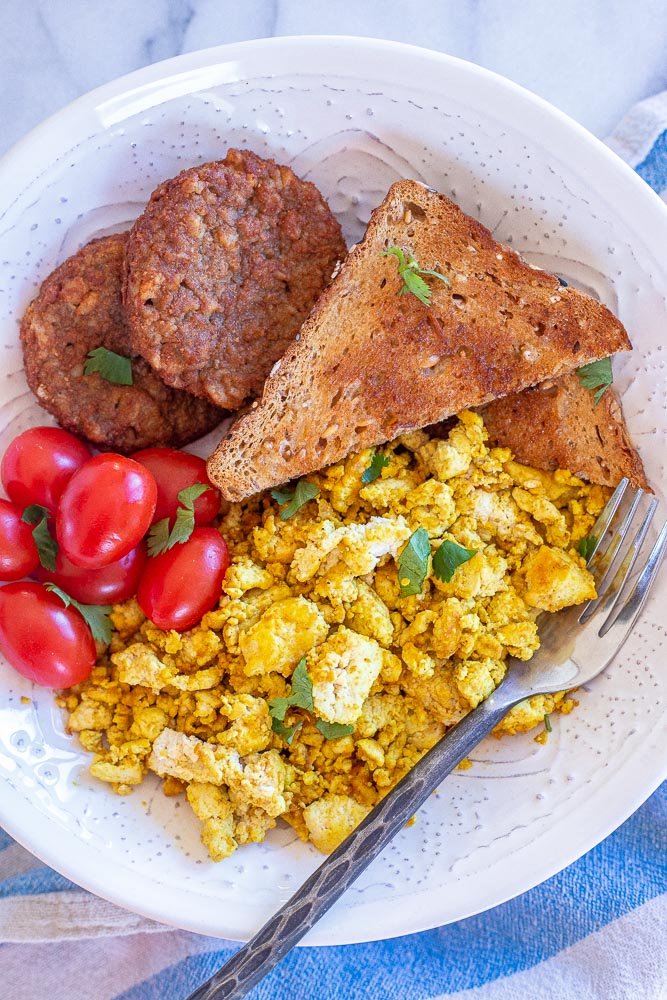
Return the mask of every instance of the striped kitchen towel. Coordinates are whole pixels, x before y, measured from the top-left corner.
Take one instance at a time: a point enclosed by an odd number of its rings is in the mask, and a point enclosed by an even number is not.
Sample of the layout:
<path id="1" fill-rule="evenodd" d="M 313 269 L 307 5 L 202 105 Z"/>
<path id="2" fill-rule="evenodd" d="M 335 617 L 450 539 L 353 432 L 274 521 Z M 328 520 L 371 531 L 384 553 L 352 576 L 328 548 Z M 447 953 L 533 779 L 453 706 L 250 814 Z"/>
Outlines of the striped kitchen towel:
<path id="1" fill-rule="evenodd" d="M 397 939 L 343 947 L 295 949 L 251 994 L 253 1000 L 418 1000 L 534 1000 L 667 1000 L 667 787 L 666 783 L 615 833 L 573 865 L 521 897 L 459 923 Z M 181 1000 L 216 970 L 238 946 L 220 940 L 174 930 L 129 913 L 83 891 L 42 864 L 0 830 L 0 996 L 18 1000 Z M 667 93 L 636 105 L 608 141 L 637 171 L 667 201 Z"/>

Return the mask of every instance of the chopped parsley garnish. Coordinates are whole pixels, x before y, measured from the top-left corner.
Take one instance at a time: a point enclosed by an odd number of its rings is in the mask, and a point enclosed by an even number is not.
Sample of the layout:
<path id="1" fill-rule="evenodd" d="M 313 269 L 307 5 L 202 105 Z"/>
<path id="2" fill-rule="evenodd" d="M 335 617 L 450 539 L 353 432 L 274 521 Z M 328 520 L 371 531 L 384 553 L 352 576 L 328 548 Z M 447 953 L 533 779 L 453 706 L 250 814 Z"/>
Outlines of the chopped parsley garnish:
<path id="1" fill-rule="evenodd" d="M 583 536 L 580 540 L 577 546 L 578 553 L 588 562 L 594 551 L 597 541 L 594 536 Z"/>
<path id="2" fill-rule="evenodd" d="M 307 672 L 306 660 L 304 656 L 297 665 L 293 673 L 290 694 L 286 697 L 279 697 L 269 701 L 269 709 L 273 721 L 277 720 L 283 724 L 288 708 L 293 707 L 302 708 L 313 713 L 314 709 L 312 690 L 312 681 Z"/>
<path id="3" fill-rule="evenodd" d="M 276 718 L 272 718 L 272 728 L 273 732 L 282 737 L 288 745 L 291 745 L 295 734 L 299 728 L 303 725 L 303 720 L 292 726 L 285 726 L 283 722 Z"/>
<path id="4" fill-rule="evenodd" d="M 286 520 L 293 516 L 303 505 L 318 495 L 319 491 L 318 487 L 313 483 L 306 480 L 299 480 L 296 485 L 295 489 L 292 491 L 285 489 L 275 489 L 271 491 L 271 496 L 281 505 L 285 505 L 279 514 L 281 520 Z"/>
<path id="5" fill-rule="evenodd" d="M 399 290 L 399 294 L 411 293 L 417 297 L 422 304 L 429 307 L 431 299 L 431 289 L 424 279 L 425 276 L 438 278 L 450 287 L 450 282 L 448 278 L 436 270 L 421 268 L 415 258 L 410 255 L 406 258 L 404 251 L 395 245 L 382 252 L 382 256 L 394 255 L 397 259 L 399 274 L 404 283 L 403 287 Z"/>
<path id="6" fill-rule="evenodd" d="M 584 387 L 589 389 L 595 391 L 594 402 L 596 406 L 605 392 L 613 382 L 612 364 L 609 356 L 596 361 L 592 362 L 576 369 L 576 373 Z"/>
<path id="7" fill-rule="evenodd" d="M 552 726 L 549 713 L 545 713 L 544 717 L 544 721 L 545 729 L 547 733 L 552 733 Z"/>
<path id="8" fill-rule="evenodd" d="M 432 563 L 434 576 L 441 581 L 447 583 L 451 581 L 457 568 L 476 554 L 476 550 L 467 549 L 450 540 L 445 540 L 434 554 Z"/>
<path id="9" fill-rule="evenodd" d="M 82 604 L 70 597 L 67 593 L 57 586 L 51 583 L 45 583 L 46 589 L 57 595 L 63 602 L 65 607 L 72 606 L 81 614 L 95 639 L 108 645 L 111 640 L 111 624 L 108 616 L 112 610 L 111 606 L 90 605 Z"/>
<path id="10" fill-rule="evenodd" d="M 328 740 L 337 739 L 347 735 L 351 735 L 354 731 L 354 725 L 350 724 L 330 723 L 320 719 L 316 722 L 316 727 L 321 734 Z"/>
<path id="11" fill-rule="evenodd" d="M 151 527 L 148 537 L 148 556 L 155 556 L 166 551 L 175 545 L 187 541 L 190 537 L 195 526 L 194 503 L 204 492 L 211 488 L 207 485 L 198 483 L 185 488 L 178 492 L 177 497 L 180 505 L 177 509 L 174 524 L 170 531 L 168 516 L 157 522 Z"/>
<path id="12" fill-rule="evenodd" d="M 390 464 L 390 459 L 380 452 L 375 452 L 370 464 L 361 477 L 363 483 L 368 484 L 376 480 L 381 474 L 382 469 Z"/>
<path id="13" fill-rule="evenodd" d="M 34 525 L 32 533 L 42 567 L 52 572 L 56 570 L 56 557 L 58 550 L 58 544 L 51 534 L 48 525 L 48 521 L 51 515 L 48 509 L 38 504 L 32 504 L 25 508 L 21 520 L 30 525 Z"/>
<path id="14" fill-rule="evenodd" d="M 428 571 L 428 562 L 430 554 L 430 542 L 427 530 L 421 527 L 414 531 L 398 558 L 398 575 L 401 598 L 421 593 L 422 587 Z"/>
<path id="15" fill-rule="evenodd" d="M 84 374 L 89 375 L 97 372 L 102 378 L 111 383 L 121 385 L 133 385 L 133 377 L 131 363 L 131 359 L 118 354 L 102 346 L 101 346 L 88 352 L 86 361 L 84 365 Z"/>
<path id="16" fill-rule="evenodd" d="M 280 697 L 270 700 L 269 705 L 273 732 L 282 737 L 290 746 L 296 732 L 303 723 L 303 720 L 292 726 L 285 726 L 284 722 L 286 714 L 289 708 L 300 708 L 314 714 L 313 689 L 312 680 L 307 671 L 305 655 L 297 665 L 293 673 L 290 694 L 286 697 Z M 354 732 L 354 726 L 335 723 L 330 723 L 317 719 L 316 728 L 327 739 L 336 739 Z"/>

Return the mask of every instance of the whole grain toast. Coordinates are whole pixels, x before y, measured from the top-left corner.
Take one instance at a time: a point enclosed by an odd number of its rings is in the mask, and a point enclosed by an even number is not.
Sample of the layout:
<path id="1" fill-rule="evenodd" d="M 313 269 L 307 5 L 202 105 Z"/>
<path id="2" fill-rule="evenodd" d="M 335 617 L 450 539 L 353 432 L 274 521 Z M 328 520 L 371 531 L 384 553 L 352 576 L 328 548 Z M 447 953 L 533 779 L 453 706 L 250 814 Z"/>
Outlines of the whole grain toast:
<path id="1" fill-rule="evenodd" d="M 633 488 L 642 488 L 650 491 L 641 459 L 632 444 L 624 420 L 620 402 L 611 388 L 607 389 L 596 405 L 594 393 L 583 385 L 575 374 L 570 373 L 491 402 L 479 410 L 489 434 L 489 444 L 510 448 L 517 461 L 545 470 L 566 469 L 592 482 L 614 487 L 626 475 Z"/>
<path id="2" fill-rule="evenodd" d="M 478 406 L 631 346 L 622 324 L 601 303 L 571 287 L 563 287 L 556 276 L 530 266 L 514 250 L 495 241 L 487 228 L 461 211 L 450 199 L 412 180 L 394 183 L 380 206 L 373 212 L 363 241 L 351 250 L 333 281 L 321 296 L 294 341 L 269 375 L 261 399 L 239 417 L 209 460 L 209 476 L 228 500 L 236 500 L 331 464 L 352 452 L 390 440 L 404 431 L 433 423 L 466 408 Z M 383 256 L 383 251 L 394 245 L 416 259 L 421 268 L 438 270 L 451 284 L 430 277 L 431 301 L 427 307 L 413 294 L 402 294 L 404 286 L 395 255 Z"/>

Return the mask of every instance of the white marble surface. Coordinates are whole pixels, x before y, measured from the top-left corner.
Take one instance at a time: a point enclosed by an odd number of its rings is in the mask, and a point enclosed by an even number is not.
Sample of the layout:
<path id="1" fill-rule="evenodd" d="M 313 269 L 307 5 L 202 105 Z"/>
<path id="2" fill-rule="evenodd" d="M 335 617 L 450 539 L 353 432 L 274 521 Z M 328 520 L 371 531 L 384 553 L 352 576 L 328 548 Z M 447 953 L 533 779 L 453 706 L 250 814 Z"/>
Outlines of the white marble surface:
<path id="1" fill-rule="evenodd" d="M 3 29 L 0 38 L 0 153 L 40 121 L 86 91 L 134 69 L 177 54 L 227 42 L 274 35 L 305 34 L 352 34 L 396 39 L 441 50 L 489 67 L 542 95 L 597 134 L 604 137 L 634 102 L 667 87 L 667 3 L 663 0 L 422 0 L 417 4 L 412 0 L 246 0 L 242 3 L 225 0 L 2 0 Z"/>

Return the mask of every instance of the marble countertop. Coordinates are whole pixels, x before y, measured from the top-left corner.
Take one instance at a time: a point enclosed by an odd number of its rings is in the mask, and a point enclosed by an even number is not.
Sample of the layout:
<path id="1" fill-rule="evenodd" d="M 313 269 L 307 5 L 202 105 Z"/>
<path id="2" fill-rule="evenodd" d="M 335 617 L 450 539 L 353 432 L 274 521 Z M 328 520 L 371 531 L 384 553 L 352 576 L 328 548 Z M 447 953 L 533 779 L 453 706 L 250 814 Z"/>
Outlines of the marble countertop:
<path id="1" fill-rule="evenodd" d="M 0 48 L 0 153 L 8 148 L 36 124 L 83 93 L 122 74 L 177 54 L 233 41 L 277 35 L 306 34 L 350 34 L 395 39 L 444 51 L 488 67 L 537 92 L 601 137 L 607 135 L 634 102 L 667 87 L 667 4 L 660 0 L 538 0 L 421 0 L 417 13 L 411 0 L 307 0 L 252 0 L 243 4 L 212 0 L 5 0 Z"/>

